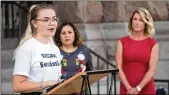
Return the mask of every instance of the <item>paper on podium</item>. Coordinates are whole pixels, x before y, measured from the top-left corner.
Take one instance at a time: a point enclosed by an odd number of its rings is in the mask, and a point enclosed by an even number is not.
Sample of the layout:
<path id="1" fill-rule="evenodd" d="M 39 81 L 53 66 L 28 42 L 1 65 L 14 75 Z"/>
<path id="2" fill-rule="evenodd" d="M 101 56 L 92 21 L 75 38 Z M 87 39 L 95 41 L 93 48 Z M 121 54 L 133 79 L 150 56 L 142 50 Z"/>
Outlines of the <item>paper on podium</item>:
<path id="1" fill-rule="evenodd" d="M 109 73 L 115 70 L 99 70 L 95 71 L 91 71 L 85 72 L 81 72 L 77 74 L 65 81 L 54 88 L 48 92 L 44 94 L 67 94 L 76 93 L 80 93 L 81 91 L 82 82 L 83 80 L 82 75 L 89 75 L 89 81 L 90 85 L 91 85 L 96 82 L 98 81 L 109 74 L 111 74 Z M 84 87 L 83 87 L 84 89 L 83 90 L 86 88 Z"/>

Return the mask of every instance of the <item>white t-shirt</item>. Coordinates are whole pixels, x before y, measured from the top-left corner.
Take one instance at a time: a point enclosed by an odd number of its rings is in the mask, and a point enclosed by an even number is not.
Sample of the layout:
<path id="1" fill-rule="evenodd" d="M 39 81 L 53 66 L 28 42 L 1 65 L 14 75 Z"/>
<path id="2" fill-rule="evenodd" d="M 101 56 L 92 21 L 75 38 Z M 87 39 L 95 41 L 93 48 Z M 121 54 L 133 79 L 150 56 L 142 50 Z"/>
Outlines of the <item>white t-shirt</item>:
<path id="1" fill-rule="evenodd" d="M 58 47 L 55 45 L 49 42 L 48 44 L 44 44 L 40 42 L 34 38 L 33 37 L 31 38 L 25 42 L 24 43 L 17 51 L 15 57 L 15 62 L 13 75 L 23 75 L 28 77 L 28 81 L 37 82 L 51 80 L 57 80 L 60 78 L 61 74 L 61 66 L 60 62 L 62 58 Z"/>

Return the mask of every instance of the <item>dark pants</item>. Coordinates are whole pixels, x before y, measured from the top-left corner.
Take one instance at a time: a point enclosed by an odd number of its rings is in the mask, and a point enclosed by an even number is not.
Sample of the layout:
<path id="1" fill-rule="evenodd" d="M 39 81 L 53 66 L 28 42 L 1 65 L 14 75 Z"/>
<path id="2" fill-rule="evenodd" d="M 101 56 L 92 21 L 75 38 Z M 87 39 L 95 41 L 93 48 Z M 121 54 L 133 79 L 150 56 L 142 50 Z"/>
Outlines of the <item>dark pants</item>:
<path id="1" fill-rule="evenodd" d="M 41 95 L 43 93 L 39 92 L 34 92 L 30 93 L 22 93 L 19 95 Z"/>

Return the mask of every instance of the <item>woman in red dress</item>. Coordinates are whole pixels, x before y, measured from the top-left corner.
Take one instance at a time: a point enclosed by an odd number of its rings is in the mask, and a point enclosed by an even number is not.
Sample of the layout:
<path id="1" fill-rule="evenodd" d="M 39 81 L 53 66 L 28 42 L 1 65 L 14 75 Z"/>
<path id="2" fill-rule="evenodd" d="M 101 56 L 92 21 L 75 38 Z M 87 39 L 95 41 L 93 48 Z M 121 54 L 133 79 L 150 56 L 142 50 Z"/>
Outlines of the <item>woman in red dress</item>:
<path id="1" fill-rule="evenodd" d="M 116 61 L 117 67 L 119 70 L 119 76 L 121 81 L 120 86 L 120 94 L 155 94 L 155 90 L 154 81 L 153 79 L 158 61 L 158 44 L 155 39 L 151 37 L 155 32 L 154 26 L 153 24 L 153 20 L 148 10 L 144 8 L 140 8 L 136 10 L 135 10 L 129 21 L 129 25 L 128 27 L 131 35 L 120 38 L 121 39 L 117 42 L 116 53 Z"/>

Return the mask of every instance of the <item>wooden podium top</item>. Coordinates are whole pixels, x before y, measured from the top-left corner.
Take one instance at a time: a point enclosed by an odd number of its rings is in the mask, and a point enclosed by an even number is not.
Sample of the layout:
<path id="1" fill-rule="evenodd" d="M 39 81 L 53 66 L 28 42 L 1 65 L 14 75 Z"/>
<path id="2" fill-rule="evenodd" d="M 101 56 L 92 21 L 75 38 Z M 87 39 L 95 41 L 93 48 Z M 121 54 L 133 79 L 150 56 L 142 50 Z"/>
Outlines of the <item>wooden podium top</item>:
<path id="1" fill-rule="evenodd" d="M 89 77 L 89 81 L 90 85 L 91 85 L 98 81 L 104 77 L 111 73 L 115 73 L 118 72 L 118 69 L 110 69 L 106 70 L 102 70 L 90 71 L 77 73 L 77 74 L 67 80 L 66 80 L 62 83 L 57 86 L 48 92 L 43 94 L 64 94 L 79 93 L 81 90 L 82 82 L 83 80 L 82 75 L 88 75 Z M 84 86 L 83 88 L 85 88 Z"/>

